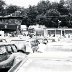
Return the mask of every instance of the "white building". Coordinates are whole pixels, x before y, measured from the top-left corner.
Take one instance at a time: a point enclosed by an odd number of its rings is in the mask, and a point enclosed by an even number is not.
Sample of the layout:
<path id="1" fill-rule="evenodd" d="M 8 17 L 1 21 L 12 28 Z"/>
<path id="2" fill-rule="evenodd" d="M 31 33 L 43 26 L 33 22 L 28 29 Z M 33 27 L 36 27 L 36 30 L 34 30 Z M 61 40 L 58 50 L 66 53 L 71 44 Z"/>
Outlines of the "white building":
<path id="1" fill-rule="evenodd" d="M 47 28 L 45 31 L 45 35 L 49 37 L 58 37 L 56 36 L 60 37 L 64 36 L 69 38 L 70 37 L 72 36 L 72 28 Z M 70 35 L 70 36 L 69 37 L 69 35 Z"/>
<path id="2" fill-rule="evenodd" d="M 4 31 L 0 31 L 0 37 L 4 37 Z"/>

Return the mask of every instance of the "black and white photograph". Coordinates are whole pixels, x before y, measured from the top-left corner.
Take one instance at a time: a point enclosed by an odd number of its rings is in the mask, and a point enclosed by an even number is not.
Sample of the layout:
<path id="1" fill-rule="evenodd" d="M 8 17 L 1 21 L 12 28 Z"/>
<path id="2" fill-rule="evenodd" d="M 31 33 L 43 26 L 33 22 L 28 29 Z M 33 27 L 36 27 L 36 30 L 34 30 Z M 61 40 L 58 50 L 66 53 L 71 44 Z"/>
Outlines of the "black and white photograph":
<path id="1" fill-rule="evenodd" d="M 0 0 L 0 72 L 72 72 L 72 0 Z"/>

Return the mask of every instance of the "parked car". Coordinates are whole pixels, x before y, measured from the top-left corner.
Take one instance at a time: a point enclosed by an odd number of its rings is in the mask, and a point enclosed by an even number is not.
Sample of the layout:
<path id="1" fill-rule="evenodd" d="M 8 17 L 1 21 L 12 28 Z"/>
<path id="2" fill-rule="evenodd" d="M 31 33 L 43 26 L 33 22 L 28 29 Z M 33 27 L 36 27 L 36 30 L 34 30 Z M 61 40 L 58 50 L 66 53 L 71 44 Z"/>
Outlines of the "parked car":
<path id="1" fill-rule="evenodd" d="M 0 43 L 0 62 L 4 61 L 4 60 L 8 59 L 11 54 L 17 52 L 17 46 L 15 44 L 9 43 L 2 43 L 4 42 Z M 11 67 L 13 62 L 10 63 L 5 66 L 2 66 L 0 69 L 0 71 L 4 72 L 5 72 Z M 3 70 L 4 70 L 5 71 L 3 71 Z"/>
<path id="2" fill-rule="evenodd" d="M 28 58 L 24 59 L 21 63 L 19 63 L 14 67 L 13 67 L 7 72 L 72 72 L 72 60 L 71 55 L 72 57 L 72 52 L 68 53 L 70 52 L 49 52 L 47 53 L 34 53 L 29 55 Z"/>
<path id="3" fill-rule="evenodd" d="M 35 53 L 31 53 L 29 56 L 28 54 L 28 58 L 24 59 L 21 63 L 18 63 L 15 67 L 11 68 L 8 72 L 72 72 L 72 43 L 70 42 L 71 43 L 65 42 L 51 42 L 53 43 L 48 43 L 48 45 L 46 49 L 45 48 L 46 51 L 42 53 L 38 53 L 37 52 Z"/>
<path id="4" fill-rule="evenodd" d="M 18 49 L 19 47 L 20 49 L 21 45 L 26 45 L 27 42 L 25 40 L 21 39 L 13 39 L 9 42 L 12 43 L 14 43 L 17 47 Z M 25 47 L 25 51 L 26 53 L 26 49 Z"/>
<path id="5" fill-rule="evenodd" d="M 30 47 L 30 40 L 32 40 L 27 37 L 26 39 L 26 37 L 21 39 L 19 37 L 15 37 L 10 39 L 10 43 L 14 43 L 19 49 L 21 46 L 22 45 L 26 45 L 25 53 L 26 51 L 27 53 L 27 48 Z"/>

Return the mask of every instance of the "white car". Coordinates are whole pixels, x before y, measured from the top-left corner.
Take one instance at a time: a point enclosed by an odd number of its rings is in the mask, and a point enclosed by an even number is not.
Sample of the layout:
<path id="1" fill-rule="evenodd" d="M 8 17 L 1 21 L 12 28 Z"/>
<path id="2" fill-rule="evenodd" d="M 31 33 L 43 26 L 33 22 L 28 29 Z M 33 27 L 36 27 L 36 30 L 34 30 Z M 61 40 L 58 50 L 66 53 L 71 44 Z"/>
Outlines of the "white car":
<path id="1" fill-rule="evenodd" d="M 21 48 L 21 45 L 25 45 L 26 43 L 26 41 L 22 39 L 16 38 L 17 39 L 13 39 L 9 42 L 12 43 L 13 43 L 19 48 Z M 26 49 L 25 50 L 26 52 Z"/>
<path id="2" fill-rule="evenodd" d="M 56 52 L 58 53 L 54 52 L 50 52 L 46 53 L 34 53 L 29 55 L 28 58 L 24 59 L 23 61 L 19 63 L 14 67 L 13 67 L 7 72 L 72 72 L 72 52 L 68 53 L 70 52 L 63 52 L 65 53 L 61 52 Z"/>
<path id="3" fill-rule="evenodd" d="M 59 43 L 57 42 L 52 43 L 54 42 L 50 43 L 48 43 L 48 48 L 46 48 L 46 51 L 42 53 L 37 53 L 37 52 L 29 54 L 28 57 L 21 62 L 19 62 L 16 66 L 11 68 L 8 72 L 72 72 L 72 43 L 60 42 Z"/>

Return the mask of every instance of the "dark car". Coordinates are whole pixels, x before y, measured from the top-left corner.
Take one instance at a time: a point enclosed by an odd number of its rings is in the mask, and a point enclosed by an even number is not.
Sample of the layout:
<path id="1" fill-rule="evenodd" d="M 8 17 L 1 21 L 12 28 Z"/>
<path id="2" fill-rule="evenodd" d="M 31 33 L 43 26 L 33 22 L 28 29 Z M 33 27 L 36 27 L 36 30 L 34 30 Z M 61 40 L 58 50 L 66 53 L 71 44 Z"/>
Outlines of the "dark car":
<path id="1" fill-rule="evenodd" d="M 4 61 L 4 60 L 8 59 L 11 54 L 17 52 L 17 48 L 15 44 L 7 43 L 0 43 L 0 62 Z M 11 62 L 11 63 L 5 66 L 2 66 L 0 69 L 0 71 L 5 72 L 7 71 L 5 70 L 7 70 L 11 67 L 13 62 Z"/>

